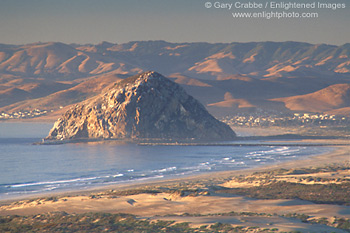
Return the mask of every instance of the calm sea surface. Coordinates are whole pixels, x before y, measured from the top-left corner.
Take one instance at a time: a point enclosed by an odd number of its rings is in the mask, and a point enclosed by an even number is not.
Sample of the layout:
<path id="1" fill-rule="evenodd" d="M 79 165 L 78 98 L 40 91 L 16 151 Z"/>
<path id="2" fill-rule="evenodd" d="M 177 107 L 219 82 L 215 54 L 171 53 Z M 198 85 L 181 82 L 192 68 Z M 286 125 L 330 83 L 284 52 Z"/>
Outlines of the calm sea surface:
<path id="1" fill-rule="evenodd" d="M 33 145 L 34 142 L 38 142 L 47 135 L 53 124 L 33 123 L 0 123 L 0 200 L 20 196 L 53 191 L 76 190 L 81 190 L 97 186 L 122 183 L 128 183 L 145 180 L 176 177 L 212 171 L 222 171 L 249 168 L 304 157 L 329 151 L 329 148 L 319 147 L 285 146 L 243 146 L 239 147 L 233 146 L 140 146 L 132 144 L 119 144 L 115 142 L 85 143 L 54 145 Z"/>

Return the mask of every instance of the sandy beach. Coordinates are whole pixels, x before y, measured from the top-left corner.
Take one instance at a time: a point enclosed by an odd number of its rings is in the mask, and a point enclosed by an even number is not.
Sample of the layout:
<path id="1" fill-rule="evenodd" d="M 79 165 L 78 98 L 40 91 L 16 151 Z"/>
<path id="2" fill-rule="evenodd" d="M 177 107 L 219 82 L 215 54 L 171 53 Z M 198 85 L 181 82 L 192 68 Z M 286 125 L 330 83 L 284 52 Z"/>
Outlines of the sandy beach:
<path id="1" fill-rule="evenodd" d="M 227 193 L 214 192 L 212 186 L 227 188 L 246 188 L 263 185 L 255 174 L 259 172 L 267 172 L 282 168 L 287 170 L 294 169 L 324 167 L 335 164 L 348 165 L 350 160 L 350 145 L 342 146 L 335 146 L 332 152 L 303 159 L 251 169 L 244 170 L 210 173 L 177 179 L 167 180 L 161 180 L 130 185 L 126 184 L 105 187 L 82 192 L 58 193 L 42 196 L 34 196 L 24 200 L 9 200 L 0 202 L 0 216 L 13 215 L 30 215 L 43 214 L 51 212 L 63 211 L 69 214 L 78 214 L 90 212 L 117 213 L 126 213 L 135 215 L 139 218 L 150 220 L 173 220 L 179 222 L 190 222 L 193 227 L 213 224 L 217 222 L 228 223 L 234 226 L 269 228 L 276 228 L 280 231 L 290 231 L 297 230 L 303 232 L 344 232 L 330 226 L 306 223 L 294 218 L 282 217 L 288 214 L 303 214 L 315 219 L 325 218 L 330 222 L 336 218 L 350 219 L 350 206 L 343 205 L 315 203 L 310 201 L 297 199 L 258 199 Z M 285 175 L 275 176 L 274 180 L 292 183 L 304 183 L 305 185 L 339 183 L 350 182 L 350 170 L 346 169 L 335 170 L 296 175 Z M 221 216 L 217 213 L 228 213 L 233 211 L 236 213 L 247 212 L 261 215 L 250 216 L 242 214 L 237 216 Z M 317 140 L 312 143 L 339 144 L 348 144 L 346 140 L 327 141 Z M 255 182 L 237 181 L 236 177 L 252 177 Z M 183 186 L 187 189 L 197 189 L 196 193 L 176 192 L 176 190 L 184 190 Z M 310 181 L 305 177 L 323 178 L 320 182 L 315 179 Z M 146 190 L 157 189 L 157 192 L 151 193 Z"/>

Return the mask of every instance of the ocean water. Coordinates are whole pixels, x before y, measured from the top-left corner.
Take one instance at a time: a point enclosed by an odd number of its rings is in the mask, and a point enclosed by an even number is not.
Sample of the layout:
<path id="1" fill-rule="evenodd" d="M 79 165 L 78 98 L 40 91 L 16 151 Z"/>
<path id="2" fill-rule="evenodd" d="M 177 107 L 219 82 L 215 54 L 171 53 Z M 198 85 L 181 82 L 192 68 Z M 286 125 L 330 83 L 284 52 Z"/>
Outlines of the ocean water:
<path id="1" fill-rule="evenodd" d="M 178 177 L 206 172 L 244 169 L 304 157 L 329 151 L 329 148 L 321 147 L 293 146 L 181 146 L 143 146 L 127 143 L 118 143 L 114 141 L 87 143 L 76 143 L 57 145 L 33 145 L 34 142 L 38 142 L 47 135 L 53 124 L 25 123 L 0 123 L 0 200 L 27 195 L 69 190 L 82 190 L 98 186 L 136 182 L 155 179 Z"/>

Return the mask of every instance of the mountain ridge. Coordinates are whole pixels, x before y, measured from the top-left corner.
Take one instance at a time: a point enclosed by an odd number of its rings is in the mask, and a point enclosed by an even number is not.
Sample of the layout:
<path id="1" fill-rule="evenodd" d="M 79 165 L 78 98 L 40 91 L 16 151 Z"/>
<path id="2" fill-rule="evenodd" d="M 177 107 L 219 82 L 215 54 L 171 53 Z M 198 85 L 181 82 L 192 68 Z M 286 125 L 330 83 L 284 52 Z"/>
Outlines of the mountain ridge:
<path id="1" fill-rule="evenodd" d="M 273 102 L 269 100 L 313 93 L 332 85 L 350 83 L 350 43 L 339 46 L 288 41 L 284 42 L 214 43 L 199 42 L 187 43 L 172 43 L 164 41 L 133 41 L 127 43 L 117 44 L 105 42 L 95 45 L 66 44 L 57 42 L 39 43 L 24 45 L 0 45 L 0 112 L 13 112 L 33 108 L 37 108 L 56 111 L 60 106 L 65 107 L 100 93 L 107 86 L 119 81 L 127 76 L 135 75 L 148 70 L 156 70 L 179 83 L 191 94 L 198 99 L 213 113 L 212 106 L 218 113 L 230 104 L 215 104 L 226 101 L 224 96 L 227 92 L 240 103 L 250 103 L 252 109 L 268 109 Z M 28 92 L 28 85 L 38 85 L 44 87 L 46 81 L 55 82 L 60 89 L 48 87 L 47 93 L 34 88 Z M 94 86 L 85 90 L 92 90 L 90 94 L 78 85 Z M 239 111 L 247 109 L 238 107 L 230 110 Z M 299 111 L 308 111 L 306 107 Z M 291 109 L 283 108 L 286 112 Z M 230 100 L 232 106 L 234 101 Z"/>
<path id="2" fill-rule="evenodd" d="M 316 72 L 323 71 L 350 74 L 350 64 L 348 64 L 350 52 L 350 47 L 346 44 L 339 46 L 320 44 L 312 44 L 300 42 L 273 42 L 225 43 L 171 43 L 164 41 L 135 41 L 122 44 L 103 43 L 98 45 L 77 45 L 73 46 L 58 42 L 42 43 L 16 46 L 10 45 L 0 49 L 0 73 L 6 72 L 14 74 L 23 73 L 40 76 L 46 73 L 65 76 L 70 75 L 81 76 L 101 74 L 114 70 L 121 69 L 120 72 L 135 73 L 152 68 L 152 63 L 157 69 L 166 63 L 173 62 L 174 69 L 167 67 L 166 75 L 177 72 L 194 76 L 198 78 L 208 77 L 215 77 L 236 74 L 243 74 L 255 77 L 279 77 L 293 69 L 297 70 L 304 67 Z M 141 59 L 148 56 L 149 60 Z M 198 73 L 204 76 L 199 77 Z"/>

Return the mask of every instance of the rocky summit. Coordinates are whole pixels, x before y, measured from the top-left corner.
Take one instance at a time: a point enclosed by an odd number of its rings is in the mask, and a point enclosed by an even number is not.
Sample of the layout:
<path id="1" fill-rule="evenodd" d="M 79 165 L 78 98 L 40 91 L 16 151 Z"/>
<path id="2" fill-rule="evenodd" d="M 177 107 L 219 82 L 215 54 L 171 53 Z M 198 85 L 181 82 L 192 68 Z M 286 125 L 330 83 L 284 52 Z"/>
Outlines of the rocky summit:
<path id="1" fill-rule="evenodd" d="M 235 138 L 235 134 L 230 127 L 214 118 L 205 108 L 202 104 L 191 96 L 187 94 L 183 88 L 156 72 L 151 71 L 134 76 L 125 79 L 117 83 L 105 93 L 82 102 L 76 105 L 69 110 L 60 118 L 56 121 L 46 140 L 102 139 L 156 139 L 179 140 L 229 140 Z"/>

